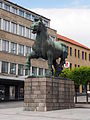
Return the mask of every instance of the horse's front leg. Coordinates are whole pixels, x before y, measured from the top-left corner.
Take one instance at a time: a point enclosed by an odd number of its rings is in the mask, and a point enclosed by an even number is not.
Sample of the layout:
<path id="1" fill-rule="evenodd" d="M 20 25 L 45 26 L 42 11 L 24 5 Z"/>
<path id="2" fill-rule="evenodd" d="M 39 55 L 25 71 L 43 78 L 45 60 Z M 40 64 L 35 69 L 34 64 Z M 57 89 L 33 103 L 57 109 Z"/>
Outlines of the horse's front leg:
<path id="1" fill-rule="evenodd" d="M 47 52 L 48 62 L 48 68 L 49 70 L 48 75 L 51 76 L 52 76 L 52 69 L 53 59 L 53 55 L 51 51 L 49 51 Z"/>
<path id="2" fill-rule="evenodd" d="M 34 58 L 38 58 L 37 54 L 33 51 L 31 53 L 27 55 L 27 57 L 25 65 L 25 69 L 30 70 L 31 64 L 31 59 Z"/>

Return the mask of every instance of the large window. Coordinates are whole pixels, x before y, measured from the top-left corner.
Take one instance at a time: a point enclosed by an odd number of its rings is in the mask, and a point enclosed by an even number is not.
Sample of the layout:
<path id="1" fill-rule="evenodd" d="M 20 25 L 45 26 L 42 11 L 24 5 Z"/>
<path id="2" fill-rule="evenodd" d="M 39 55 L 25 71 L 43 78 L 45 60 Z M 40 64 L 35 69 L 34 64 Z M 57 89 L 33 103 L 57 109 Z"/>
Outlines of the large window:
<path id="1" fill-rule="evenodd" d="M 80 50 L 78 50 L 78 58 L 80 58 Z"/>
<path id="2" fill-rule="evenodd" d="M 37 75 L 37 67 L 32 67 L 32 75 L 38 76 Z"/>
<path id="3" fill-rule="evenodd" d="M 82 59 L 84 59 L 84 52 L 82 50 Z"/>
<path id="4" fill-rule="evenodd" d="M 70 46 L 70 56 L 72 56 L 72 48 Z"/>
<path id="5" fill-rule="evenodd" d="M 19 11 L 19 15 L 22 17 L 24 17 L 24 11 L 20 10 Z"/>
<path id="6" fill-rule="evenodd" d="M 14 63 L 10 63 L 10 73 L 12 74 L 16 74 L 16 64 Z"/>
<path id="7" fill-rule="evenodd" d="M 30 20 L 31 18 L 31 14 L 27 13 L 26 14 L 26 18 Z"/>
<path id="8" fill-rule="evenodd" d="M 29 38 L 30 38 L 30 29 L 28 28 L 26 28 L 26 37 Z"/>
<path id="9" fill-rule="evenodd" d="M 19 43 L 18 48 L 18 54 L 20 55 L 24 55 L 24 45 L 20 45 Z"/>
<path id="10" fill-rule="evenodd" d="M 8 62 L 2 61 L 2 73 L 8 73 Z"/>
<path id="11" fill-rule="evenodd" d="M 85 51 L 85 60 L 87 60 L 87 53 Z"/>
<path id="12" fill-rule="evenodd" d="M 75 48 L 75 58 L 77 56 L 76 52 L 77 52 Z"/>
<path id="13" fill-rule="evenodd" d="M 18 75 L 23 76 L 24 75 L 23 72 L 23 68 L 24 66 L 20 64 L 18 64 Z"/>
<path id="14" fill-rule="evenodd" d="M 39 68 L 39 75 L 42 76 L 43 76 L 43 68 Z"/>
<path id="15" fill-rule="evenodd" d="M 9 31 L 10 27 L 10 22 L 6 20 L 3 20 L 3 30 L 8 31 Z"/>
<path id="16" fill-rule="evenodd" d="M 6 4 L 4 4 L 4 8 L 5 10 L 10 11 L 10 5 Z"/>
<path id="17" fill-rule="evenodd" d="M 16 54 L 17 54 L 17 44 L 12 42 L 11 43 L 11 53 Z"/>
<path id="18" fill-rule="evenodd" d="M 35 40 L 36 38 L 36 34 L 33 34 L 31 30 L 31 39 Z"/>
<path id="19" fill-rule="evenodd" d="M 46 26 L 48 26 L 48 21 L 44 20 L 45 27 Z"/>
<path id="20" fill-rule="evenodd" d="M 2 2 L 0 2 L 0 9 L 2 6 Z"/>
<path id="21" fill-rule="evenodd" d="M 17 9 L 14 7 L 12 7 L 12 13 L 17 14 Z"/>
<path id="22" fill-rule="evenodd" d="M 4 40 L 2 42 L 2 51 L 10 52 L 9 51 L 9 42 Z"/>
<path id="23" fill-rule="evenodd" d="M 11 32 L 15 34 L 17 33 L 17 24 L 15 23 L 11 23 Z"/>
<path id="24" fill-rule="evenodd" d="M 31 51 L 31 47 L 26 46 L 26 56 L 28 53 L 29 55 Z"/>
<path id="25" fill-rule="evenodd" d="M 32 21 L 34 21 L 35 17 L 36 16 L 32 15 Z"/>
<path id="26" fill-rule="evenodd" d="M 25 28 L 24 26 L 20 25 L 19 26 L 19 35 L 24 36 Z"/>

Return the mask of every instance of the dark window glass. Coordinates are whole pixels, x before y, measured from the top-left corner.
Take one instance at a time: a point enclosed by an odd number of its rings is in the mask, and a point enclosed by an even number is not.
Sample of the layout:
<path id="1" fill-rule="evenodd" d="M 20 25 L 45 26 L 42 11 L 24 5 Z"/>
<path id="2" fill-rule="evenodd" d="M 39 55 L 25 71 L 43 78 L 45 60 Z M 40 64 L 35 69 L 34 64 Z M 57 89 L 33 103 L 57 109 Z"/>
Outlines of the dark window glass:
<path id="1" fill-rule="evenodd" d="M 76 58 L 76 54 L 77 50 L 75 48 L 75 56 Z"/>
<path id="2" fill-rule="evenodd" d="M 87 53 L 85 51 L 85 60 L 87 60 Z"/>
<path id="3" fill-rule="evenodd" d="M 16 64 L 14 63 L 10 63 L 10 73 L 12 74 L 16 74 Z"/>
<path id="4" fill-rule="evenodd" d="M 82 59 L 84 59 L 84 52 L 82 50 Z"/>
<path id="5" fill-rule="evenodd" d="M 22 17 L 24 17 L 24 11 L 20 10 L 19 11 L 19 15 Z"/>
<path id="6" fill-rule="evenodd" d="M 80 50 L 78 50 L 78 58 L 80 58 Z"/>
<path id="7" fill-rule="evenodd" d="M 8 62 L 6 62 L 2 61 L 2 73 L 8 73 Z"/>
<path id="8" fill-rule="evenodd" d="M 70 46 L 70 56 L 72 56 L 72 48 Z"/>

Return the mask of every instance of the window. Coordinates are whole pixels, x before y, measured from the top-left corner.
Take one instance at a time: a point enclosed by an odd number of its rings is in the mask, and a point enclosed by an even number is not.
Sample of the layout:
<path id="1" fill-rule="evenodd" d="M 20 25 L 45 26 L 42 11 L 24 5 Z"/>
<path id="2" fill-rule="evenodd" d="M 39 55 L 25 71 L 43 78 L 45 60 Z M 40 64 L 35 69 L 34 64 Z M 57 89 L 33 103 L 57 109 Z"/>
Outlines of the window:
<path id="1" fill-rule="evenodd" d="M 19 35 L 24 36 L 25 28 L 24 26 L 20 25 L 19 26 Z"/>
<path id="2" fill-rule="evenodd" d="M 75 64 L 75 67 L 77 67 L 77 64 Z"/>
<path id="3" fill-rule="evenodd" d="M 84 52 L 82 50 L 82 59 L 84 59 Z"/>
<path id="4" fill-rule="evenodd" d="M 89 62 L 90 60 L 90 53 L 89 55 Z"/>
<path id="5" fill-rule="evenodd" d="M 17 14 L 17 9 L 14 7 L 12 7 L 12 13 Z"/>
<path id="6" fill-rule="evenodd" d="M 85 60 L 87 60 L 87 53 L 85 51 Z"/>
<path id="7" fill-rule="evenodd" d="M 77 66 L 80 67 L 80 65 Z"/>
<path id="8" fill-rule="evenodd" d="M 16 54 L 17 52 L 17 44 L 12 42 L 11 43 L 11 53 Z"/>
<path id="9" fill-rule="evenodd" d="M 25 75 L 30 75 L 30 70 L 26 69 L 25 71 Z"/>
<path id="10" fill-rule="evenodd" d="M 0 8 L 2 8 L 2 2 L 0 2 Z"/>
<path id="11" fill-rule="evenodd" d="M 31 14 L 27 13 L 26 14 L 26 18 L 30 20 L 31 18 Z"/>
<path id="12" fill-rule="evenodd" d="M 43 76 L 43 68 L 39 68 L 39 75 L 42 76 Z"/>
<path id="13" fill-rule="evenodd" d="M 10 52 L 9 51 L 9 42 L 4 40 L 2 42 L 2 51 Z"/>
<path id="14" fill-rule="evenodd" d="M 2 61 L 2 73 L 8 73 L 8 62 Z"/>
<path id="15" fill-rule="evenodd" d="M 32 67 L 32 75 L 35 75 L 36 77 L 37 73 L 37 68 L 36 67 Z"/>
<path id="16" fill-rule="evenodd" d="M 10 63 L 10 73 L 12 74 L 16 74 L 16 64 L 14 63 Z"/>
<path id="17" fill-rule="evenodd" d="M 19 15 L 22 17 L 24 17 L 24 11 L 20 10 L 19 11 Z"/>
<path id="18" fill-rule="evenodd" d="M 31 51 L 31 47 L 26 46 L 26 56 L 28 53 L 29 55 Z"/>
<path id="19" fill-rule="evenodd" d="M 32 15 L 32 21 L 34 21 L 35 17 L 36 16 Z"/>
<path id="20" fill-rule="evenodd" d="M 26 37 L 29 38 L 30 38 L 30 29 L 28 28 L 26 28 Z"/>
<path id="21" fill-rule="evenodd" d="M 70 56 L 72 56 L 72 48 L 70 46 Z"/>
<path id="22" fill-rule="evenodd" d="M 45 69 L 45 75 L 48 75 L 48 69 Z"/>
<path id="23" fill-rule="evenodd" d="M 31 39 L 35 40 L 36 38 L 36 34 L 33 34 L 31 31 Z"/>
<path id="24" fill-rule="evenodd" d="M 15 23 L 11 23 L 11 32 L 15 34 L 17 33 L 17 24 Z"/>
<path id="25" fill-rule="evenodd" d="M 75 50 L 75 58 L 76 56 L 76 48 Z"/>
<path id="26" fill-rule="evenodd" d="M 72 68 L 72 63 L 70 63 L 70 71 Z"/>
<path id="27" fill-rule="evenodd" d="M 52 36 L 49 36 L 52 41 L 56 41 L 56 38 Z"/>
<path id="28" fill-rule="evenodd" d="M 24 66 L 20 64 L 18 64 L 18 75 L 23 76 L 24 75 L 23 68 Z"/>
<path id="29" fill-rule="evenodd" d="M 18 45 L 18 54 L 20 55 L 24 55 L 24 45 Z"/>
<path id="30" fill-rule="evenodd" d="M 80 50 L 78 50 L 78 58 L 80 58 Z"/>
<path id="31" fill-rule="evenodd" d="M 10 22 L 6 20 L 3 20 L 3 30 L 8 31 L 9 31 L 10 26 Z"/>
<path id="32" fill-rule="evenodd" d="M 44 20 L 45 27 L 46 26 L 48 26 L 48 21 Z"/>
<path id="33" fill-rule="evenodd" d="M 8 4 L 4 4 L 4 9 L 8 11 L 10 11 L 10 6 Z"/>

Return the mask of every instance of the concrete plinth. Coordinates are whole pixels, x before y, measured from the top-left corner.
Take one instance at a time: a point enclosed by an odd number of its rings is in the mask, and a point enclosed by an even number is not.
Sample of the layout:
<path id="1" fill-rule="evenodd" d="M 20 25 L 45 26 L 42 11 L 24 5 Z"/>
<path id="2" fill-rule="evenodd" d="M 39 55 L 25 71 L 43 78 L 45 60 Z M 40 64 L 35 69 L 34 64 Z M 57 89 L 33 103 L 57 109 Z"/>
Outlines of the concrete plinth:
<path id="1" fill-rule="evenodd" d="M 48 111 L 53 110 L 66 109 L 73 108 L 74 106 L 74 85 L 73 81 L 69 80 L 63 80 L 59 78 L 52 78 L 54 77 L 50 78 L 44 77 L 40 78 L 40 77 L 37 78 L 31 77 L 25 79 L 24 92 L 24 110 L 29 111 Z"/>

